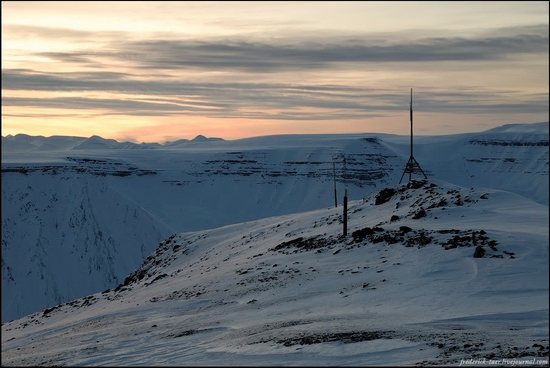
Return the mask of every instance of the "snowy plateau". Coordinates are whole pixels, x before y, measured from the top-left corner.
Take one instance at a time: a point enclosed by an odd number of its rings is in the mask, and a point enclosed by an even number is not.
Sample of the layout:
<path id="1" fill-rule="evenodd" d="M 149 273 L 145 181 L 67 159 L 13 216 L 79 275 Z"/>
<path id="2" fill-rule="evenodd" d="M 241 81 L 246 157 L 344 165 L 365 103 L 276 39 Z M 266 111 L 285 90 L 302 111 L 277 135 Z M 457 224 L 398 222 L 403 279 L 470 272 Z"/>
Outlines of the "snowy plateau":
<path id="1" fill-rule="evenodd" d="M 161 144 L 121 143 L 96 136 L 90 138 L 55 136 L 49 138 L 24 135 L 2 137 L 2 366 L 280 366 L 549 365 L 549 300 L 548 122 L 528 124 L 510 124 L 478 133 L 414 137 L 414 156 L 427 177 L 415 172 L 411 179 L 402 173 L 410 155 L 410 137 L 384 134 L 276 135 L 230 141 L 204 137 Z M 344 213 L 344 192 L 349 200 Z"/>

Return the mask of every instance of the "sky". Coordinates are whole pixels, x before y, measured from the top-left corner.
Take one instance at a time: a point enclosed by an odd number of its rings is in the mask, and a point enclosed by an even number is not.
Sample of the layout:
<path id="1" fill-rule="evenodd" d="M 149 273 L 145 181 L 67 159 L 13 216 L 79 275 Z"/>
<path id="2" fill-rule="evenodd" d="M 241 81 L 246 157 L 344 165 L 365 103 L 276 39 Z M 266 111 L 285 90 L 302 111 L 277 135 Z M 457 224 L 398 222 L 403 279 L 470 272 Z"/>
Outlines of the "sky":
<path id="1" fill-rule="evenodd" d="M 2 1 L 2 134 L 93 136 L 139 143 L 191 139 L 198 135 L 231 139 L 277 134 L 311 134 L 376 132 L 408 135 L 410 131 L 409 114 L 412 87 L 415 134 L 434 135 L 481 131 L 504 124 L 548 121 L 549 109 L 549 6 L 547 1 L 465 2 L 285 2 L 36 2 Z"/>

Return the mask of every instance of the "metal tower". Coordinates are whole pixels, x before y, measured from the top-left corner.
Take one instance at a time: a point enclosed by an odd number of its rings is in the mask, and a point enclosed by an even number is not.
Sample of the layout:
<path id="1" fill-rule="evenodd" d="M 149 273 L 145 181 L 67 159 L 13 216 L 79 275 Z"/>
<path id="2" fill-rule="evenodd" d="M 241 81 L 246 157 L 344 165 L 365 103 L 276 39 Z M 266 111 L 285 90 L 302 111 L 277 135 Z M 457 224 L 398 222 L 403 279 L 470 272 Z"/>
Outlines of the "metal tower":
<path id="1" fill-rule="evenodd" d="M 402 175 L 399 184 L 401 182 L 405 173 L 409 173 L 409 182 L 411 179 L 412 173 L 422 173 L 422 174 L 426 180 L 427 177 L 416 160 L 413 155 L 413 120 L 412 97 L 412 87 L 411 90 L 410 114 L 411 133 L 410 142 L 410 157 L 406 165 Z"/>

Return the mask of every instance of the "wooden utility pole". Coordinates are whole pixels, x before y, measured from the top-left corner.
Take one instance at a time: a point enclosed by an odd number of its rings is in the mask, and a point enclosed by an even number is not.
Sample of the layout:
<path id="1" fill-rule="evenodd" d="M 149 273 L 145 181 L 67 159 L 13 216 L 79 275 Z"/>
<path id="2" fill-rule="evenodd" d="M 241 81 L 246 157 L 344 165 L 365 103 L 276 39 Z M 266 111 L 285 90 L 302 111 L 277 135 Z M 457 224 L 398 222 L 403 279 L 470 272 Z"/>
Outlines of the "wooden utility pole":
<path id="1" fill-rule="evenodd" d="M 343 204 L 343 235 L 344 237 L 347 236 L 347 203 L 348 199 L 347 194 L 347 189 L 345 189 L 345 192 Z"/>
<path id="2" fill-rule="evenodd" d="M 335 163 L 333 159 L 333 174 L 334 188 L 334 192 L 335 208 L 337 208 L 337 197 L 336 184 L 336 180 Z"/>

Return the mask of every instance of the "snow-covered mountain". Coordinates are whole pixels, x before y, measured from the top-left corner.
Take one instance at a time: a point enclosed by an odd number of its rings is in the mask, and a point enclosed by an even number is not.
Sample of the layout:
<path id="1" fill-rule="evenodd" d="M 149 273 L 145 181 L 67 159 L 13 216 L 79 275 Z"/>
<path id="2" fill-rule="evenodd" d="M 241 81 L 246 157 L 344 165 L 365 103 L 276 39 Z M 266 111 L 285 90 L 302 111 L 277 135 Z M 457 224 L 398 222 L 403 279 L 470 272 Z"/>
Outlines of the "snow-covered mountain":
<path id="1" fill-rule="evenodd" d="M 185 232 L 198 231 L 269 217 L 334 207 L 334 181 L 337 189 L 337 201 L 340 206 L 346 189 L 350 200 L 359 200 L 368 193 L 398 184 L 409 156 L 409 137 L 379 134 L 344 134 L 340 135 L 287 135 L 256 137 L 232 141 L 200 136 L 194 139 L 156 144 L 120 143 L 98 137 L 33 137 L 25 135 L 2 137 L 2 322 L 7 321 L 116 286 L 169 236 Z M 415 137 L 414 156 L 430 179 L 438 179 L 464 187 L 497 189 L 512 192 L 548 207 L 548 122 L 543 123 L 508 125 L 480 133 L 430 137 Z"/>
<path id="2" fill-rule="evenodd" d="M 346 214 L 342 205 L 261 219 L 204 230 L 174 234 L 166 239 L 132 272 L 115 287 L 61 304 L 2 325 L 2 366 L 86 366 L 170 365 L 175 366 L 289 366 L 377 366 L 485 364 L 498 365 L 547 365 L 549 351 L 548 286 L 548 206 L 507 191 L 459 186 L 433 178 L 393 185 L 377 190 L 366 188 L 364 198 L 348 201 Z"/>

